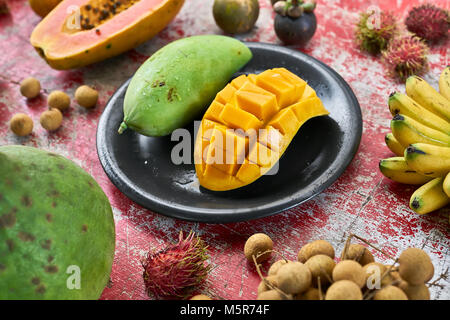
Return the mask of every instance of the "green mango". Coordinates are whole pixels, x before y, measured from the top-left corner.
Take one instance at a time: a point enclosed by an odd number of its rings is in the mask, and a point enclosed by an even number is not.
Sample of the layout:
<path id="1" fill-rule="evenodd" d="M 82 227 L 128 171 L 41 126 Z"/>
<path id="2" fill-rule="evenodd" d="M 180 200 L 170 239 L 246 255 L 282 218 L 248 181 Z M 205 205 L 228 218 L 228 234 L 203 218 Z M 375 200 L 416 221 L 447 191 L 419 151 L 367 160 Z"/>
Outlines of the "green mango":
<path id="1" fill-rule="evenodd" d="M 172 133 L 175 129 L 183 127 L 195 119 L 206 109 L 215 96 L 227 83 L 235 72 L 244 66 L 252 57 L 251 50 L 241 42 L 230 37 L 214 35 L 203 35 L 185 38 L 175 41 L 160 49 L 147 60 L 137 71 L 133 77 L 126 92 L 123 109 L 124 113 L 124 119 L 119 129 L 120 134 L 126 129 L 130 128 L 146 136 L 163 136 Z"/>
<path id="2" fill-rule="evenodd" d="M 115 243 L 115 229 L 111 205 L 106 196 L 93 178 L 75 163 L 59 155 L 35 148 L 22 146 L 0 146 L 0 299 L 98 299 L 108 282 L 114 255 Z"/>

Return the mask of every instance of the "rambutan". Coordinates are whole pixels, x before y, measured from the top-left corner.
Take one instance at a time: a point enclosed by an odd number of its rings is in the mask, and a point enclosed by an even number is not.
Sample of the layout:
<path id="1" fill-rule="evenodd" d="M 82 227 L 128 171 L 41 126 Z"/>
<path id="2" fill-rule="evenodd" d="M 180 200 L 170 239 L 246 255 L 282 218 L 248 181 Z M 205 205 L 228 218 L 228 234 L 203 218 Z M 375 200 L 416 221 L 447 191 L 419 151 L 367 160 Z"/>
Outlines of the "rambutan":
<path id="1" fill-rule="evenodd" d="M 401 81 L 412 75 L 419 75 L 427 69 L 428 65 L 428 61 L 427 56 L 429 49 L 423 40 L 416 36 L 410 34 L 398 37 L 391 40 L 386 50 L 382 52 L 383 57 L 383 61 L 388 68 L 388 74 L 393 77 L 398 77 Z"/>
<path id="2" fill-rule="evenodd" d="M 7 4 L 6 1 L 7 0 L 0 0 L 0 15 L 9 13 L 9 9 Z"/>
<path id="3" fill-rule="evenodd" d="M 409 13 L 405 21 L 407 29 L 415 34 L 419 37 L 433 43 L 438 42 L 438 41 L 447 37 L 450 24 L 450 20 L 448 11 L 440 8 L 432 4 L 425 4 L 414 8 Z"/>
<path id="4" fill-rule="evenodd" d="M 207 247 L 202 239 L 201 239 L 192 232 L 184 239 L 182 231 L 180 233 L 178 243 L 169 245 L 169 246 L 157 252 L 149 252 L 143 264 L 144 271 L 143 276 L 146 290 L 148 294 L 152 293 L 158 298 L 164 297 L 181 298 L 187 297 L 190 291 L 200 285 L 206 278 L 210 270 L 210 266 L 205 261 L 209 259 Z"/>
<path id="5" fill-rule="evenodd" d="M 391 12 L 381 11 L 377 17 L 378 12 L 364 12 L 360 14 L 360 19 L 356 25 L 355 31 L 356 43 L 363 51 L 366 51 L 372 54 L 378 54 L 387 47 L 388 43 L 398 32 L 398 26 L 395 17 Z"/>

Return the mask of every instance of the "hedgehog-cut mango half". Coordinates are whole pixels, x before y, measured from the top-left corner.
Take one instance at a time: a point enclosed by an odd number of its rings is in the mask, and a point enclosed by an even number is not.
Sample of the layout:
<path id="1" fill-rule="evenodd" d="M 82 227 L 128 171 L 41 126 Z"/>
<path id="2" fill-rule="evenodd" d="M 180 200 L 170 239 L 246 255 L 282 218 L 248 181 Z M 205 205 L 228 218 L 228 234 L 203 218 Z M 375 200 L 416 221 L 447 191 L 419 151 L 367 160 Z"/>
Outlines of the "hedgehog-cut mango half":
<path id="1" fill-rule="evenodd" d="M 284 68 L 274 68 L 258 74 L 242 75 L 236 78 L 217 94 L 215 99 L 205 113 L 196 137 L 194 156 L 196 172 L 201 186 L 214 191 L 224 191 L 239 188 L 252 183 L 270 170 L 283 154 L 302 125 L 311 118 L 329 114 L 313 89 L 302 79 Z"/>
<path id="2" fill-rule="evenodd" d="M 167 26 L 183 6 L 184 0 L 64 0 L 50 12 L 33 30 L 30 41 L 43 59 L 54 69 L 62 70 L 82 67 L 114 56 L 136 47 L 154 36 Z"/>

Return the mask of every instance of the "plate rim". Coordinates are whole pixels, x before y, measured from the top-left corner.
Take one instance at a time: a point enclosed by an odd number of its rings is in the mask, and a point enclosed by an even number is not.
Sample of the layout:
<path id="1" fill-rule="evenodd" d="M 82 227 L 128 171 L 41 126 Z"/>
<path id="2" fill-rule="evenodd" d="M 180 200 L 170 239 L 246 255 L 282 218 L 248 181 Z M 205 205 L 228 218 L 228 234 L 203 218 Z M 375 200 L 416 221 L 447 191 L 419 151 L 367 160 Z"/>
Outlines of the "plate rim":
<path id="1" fill-rule="evenodd" d="M 325 69 L 344 90 L 350 101 L 357 120 L 351 123 L 351 131 L 356 133 L 352 136 L 351 146 L 342 157 L 344 161 L 340 165 L 336 165 L 335 169 L 325 182 L 308 193 L 301 200 L 297 198 L 291 198 L 279 205 L 261 209 L 244 208 L 236 209 L 218 209 L 214 212 L 209 208 L 202 212 L 198 210 L 190 211 L 171 206 L 170 204 L 157 202 L 143 195 L 137 190 L 133 188 L 133 184 L 112 160 L 106 147 L 106 136 L 102 134 L 100 128 L 104 128 L 106 124 L 106 114 L 110 113 L 111 106 L 110 102 L 114 97 L 116 92 L 128 85 L 131 79 L 127 79 L 108 100 L 98 122 L 96 136 L 97 155 L 104 171 L 109 179 L 118 189 L 123 194 L 137 204 L 154 213 L 186 221 L 216 224 L 243 222 L 275 215 L 293 208 L 312 199 L 336 182 L 353 160 L 358 150 L 362 137 L 363 125 L 362 112 L 358 99 L 349 84 L 332 68 L 323 62 L 303 52 L 274 44 L 261 42 L 242 42 L 252 49 L 274 50 L 292 56 L 301 56 L 303 61 L 309 60 Z M 334 168 L 330 166 L 321 175 Z"/>

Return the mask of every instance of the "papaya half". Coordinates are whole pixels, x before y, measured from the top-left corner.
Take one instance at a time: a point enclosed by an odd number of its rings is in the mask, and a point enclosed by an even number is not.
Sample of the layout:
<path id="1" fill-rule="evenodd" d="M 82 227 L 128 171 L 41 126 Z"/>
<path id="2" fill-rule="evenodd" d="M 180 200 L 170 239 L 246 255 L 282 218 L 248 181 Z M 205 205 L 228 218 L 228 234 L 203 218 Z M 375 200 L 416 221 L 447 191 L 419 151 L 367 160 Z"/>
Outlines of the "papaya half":
<path id="1" fill-rule="evenodd" d="M 52 68 L 62 70 L 82 67 L 117 55 L 133 48 L 153 37 L 169 24 L 182 7 L 185 0 L 64 0 L 53 10 L 36 26 L 31 35 L 30 42 Z"/>
<path id="2" fill-rule="evenodd" d="M 274 68 L 258 74 L 243 75 L 235 79 L 216 95 L 216 97 L 204 115 L 196 138 L 194 154 L 196 173 L 201 186 L 214 191 L 224 191 L 238 188 L 250 184 L 265 174 L 277 163 L 300 128 L 305 122 L 314 117 L 328 115 L 327 111 L 313 89 L 302 79 L 284 68 Z"/>

